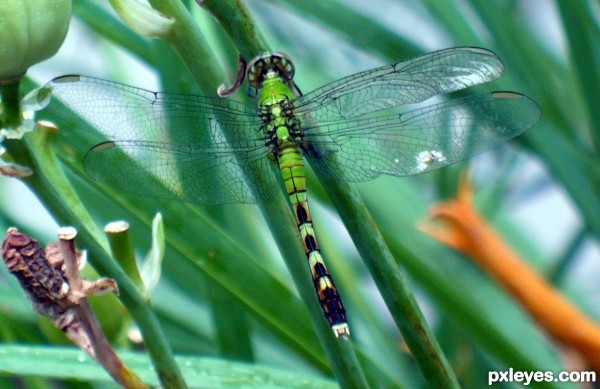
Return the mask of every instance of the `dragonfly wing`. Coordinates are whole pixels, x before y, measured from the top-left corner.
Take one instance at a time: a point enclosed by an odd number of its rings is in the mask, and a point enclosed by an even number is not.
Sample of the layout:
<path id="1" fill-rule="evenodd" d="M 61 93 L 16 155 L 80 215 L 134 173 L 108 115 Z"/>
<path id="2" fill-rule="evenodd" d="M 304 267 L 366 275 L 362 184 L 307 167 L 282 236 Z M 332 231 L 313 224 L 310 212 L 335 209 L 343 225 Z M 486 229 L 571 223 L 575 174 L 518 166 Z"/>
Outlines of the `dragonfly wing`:
<path id="1" fill-rule="evenodd" d="M 481 48 L 471 47 L 458 47 L 434 52 L 423 56 L 355 74 L 329 84 L 298 98 L 296 105 L 298 114 L 309 114 L 315 120 L 321 122 L 351 118 L 380 110 L 405 104 L 421 102 L 438 94 L 452 92 L 499 78 L 503 73 L 503 63 L 493 52 Z"/>
<path id="2" fill-rule="evenodd" d="M 222 123 L 237 122 L 258 123 L 256 108 L 226 99 L 183 94 L 154 92 L 105 80 L 81 76 L 63 76 L 53 80 L 43 88 L 49 89 L 54 97 L 79 115 L 87 123 L 93 125 L 92 129 L 81 126 L 84 130 L 95 131 L 112 140 L 131 139 L 154 141 L 169 139 L 175 143 L 186 142 L 199 143 L 207 140 L 205 128 L 215 128 L 217 120 Z M 244 133 L 239 136 L 249 136 Z"/>
<path id="3" fill-rule="evenodd" d="M 253 204 L 263 202 L 273 197 L 278 192 L 278 182 L 268 170 L 270 161 L 262 147 L 233 148 L 225 145 L 207 147 L 192 145 L 167 145 L 163 143 L 132 141 L 108 141 L 100 144 L 91 149 L 84 158 L 84 169 L 91 178 L 127 192 L 148 197 L 170 199 L 199 204 L 214 205 L 237 203 Z M 248 171 L 258 172 L 263 180 L 257 181 L 249 179 Z"/>
<path id="4" fill-rule="evenodd" d="M 278 190 L 277 181 L 270 178 L 273 174 L 264 174 L 264 181 L 251 182 L 245 178 L 250 170 L 264 172 L 270 162 L 266 157 L 267 151 L 264 140 L 256 137 L 261 125 L 254 108 L 225 99 L 181 94 L 158 93 L 104 80 L 78 76 L 66 76 L 54 80 L 47 85 L 53 96 L 84 119 L 74 124 L 79 128 L 100 134 L 104 142 L 91 149 L 84 160 L 84 169 L 92 178 L 132 193 L 158 198 L 176 199 L 199 204 L 254 203 L 266 200 Z"/>
<path id="5" fill-rule="evenodd" d="M 512 92 L 494 92 L 457 99 L 405 113 L 324 124 L 318 128 L 306 128 L 311 165 L 339 179 L 353 182 L 373 179 L 383 174 L 395 176 L 412 175 L 431 171 L 465 159 L 494 147 L 522 133 L 540 118 L 540 110 L 536 103 L 525 96 Z"/>

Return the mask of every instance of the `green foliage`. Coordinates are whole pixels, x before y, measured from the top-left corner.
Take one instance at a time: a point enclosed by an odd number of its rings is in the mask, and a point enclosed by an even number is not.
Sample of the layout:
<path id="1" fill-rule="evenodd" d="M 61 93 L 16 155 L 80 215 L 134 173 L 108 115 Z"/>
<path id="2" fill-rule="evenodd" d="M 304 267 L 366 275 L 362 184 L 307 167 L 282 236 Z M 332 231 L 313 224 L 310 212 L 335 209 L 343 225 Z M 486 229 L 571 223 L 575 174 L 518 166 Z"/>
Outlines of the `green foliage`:
<path id="1" fill-rule="evenodd" d="M 319 379 L 337 380 L 342 387 L 362 387 L 362 375 L 371 387 L 423 387 L 433 382 L 419 373 L 392 318 L 401 314 L 388 311 L 354 245 L 345 236 L 365 242 L 373 237 L 335 212 L 346 213 L 345 205 L 312 174 L 308 179 L 309 195 L 316 204 L 313 214 L 324 255 L 348 309 L 352 344 L 334 341 L 314 299 L 310 277 L 294 229 L 285 197 L 264 207 L 235 205 L 211 208 L 130 196 L 89 180 L 81 170 L 81 159 L 94 140 L 76 128 L 83 123 L 53 106 L 42 114 L 62 129 L 52 140 L 29 140 L 30 147 L 45 151 L 33 155 L 33 161 L 45 161 L 64 171 L 67 182 L 55 171 L 38 166 L 42 181 L 27 182 L 59 223 L 78 226 L 81 246 L 90 250 L 90 262 L 101 275 L 117 278 L 128 313 L 105 308 L 102 295 L 92 301 L 117 350 L 137 347 L 126 335 L 133 319 L 142 330 L 155 367 L 170 372 L 169 353 L 192 355 L 190 361 L 177 360 L 189 387 L 253 387 L 251 382 L 219 379 L 224 368 L 261 377 L 280 386 L 327 387 Z M 107 74 L 88 74 L 145 87 L 121 55 L 127 53 L 157 74 L 161 89 L 214 95 L 218 84 L 235 78 L 238 51 L 247 56 L 269 47 L 289 53 L 297 69 L 296 81 L 303 92 L 361 70 L 450 46 L 481 46 L 496 52 L 506 65 L 503 79 L 475 90 L 516 90 L 534 99 L 542 108 L 542 120 L 508 147 L 471 162 L 481 191 L 478 203 L 497 228 L 540 272 L 552 273 L 558 287 L 569 292 L 569 297 L 597 319 L 600 312 L 588 308 L 594 299 L 583 286 L 586 280 L 573 271 L 584 236 L 596 241 L 600 235 L 598 132 L 600 121 L 597 95 L 600 45 L 599 22 L 590 1 L 543 3 L 544 9 L 556 12 L 547 27 L 536 25 L 537 10 L 527 1 L 390 1 L 367 2 L 302 0 L 246 2 L 259 31 L 231 30 L 228 26 L 244 16 L 228 1 L 206 1 L 206 8 L 223 21 L 224 28 L 194 2 L 185 3 L 201 33 L 171 38 L 168 43 L 135 35 L 107 8 L 92 0 L 78 0 L 73 6 L 80 34 L 85 32 L 96 61 L 100 61 Z M 489 370 L 566 371 L 560 352 L 519 306 L 468 260 L 435 242 L 414 228 L 434 202 L 452 194 L 458 178 L 457 167 L 436 173 L 403 179 L 385 178 L 357 186 L 392 256 L 408 280 L 408 292 L 414 290 L 444 354 L 463 388 L 485 386 Z M 42 355 L 57 363 L 75 351 L 46 347 L 66 341 L 33 313 L 15 281 L 3 270 L 0 286 L 0 335 L 3 343 L 25 343 L 33 346 L 18 349 L 17 368 L 0 363 L 1 376 L 65 378 L 99 382 L 110 380 L 88 362 L 56 364 L 51 370 L 41 371 Z M 139 258 L 151 247 L 151 220 L 159 210 L 163 216 L 166 244 L 162 278 L 151 296 L 152 311 L 134 285 L 112 265 L 98 227 L 116 219 L 128 220 Z M 530 206 L 559 186 L 581 220 L 556 250 L 546 249 L 546 237 L 536 238 L 530 229 L 545 226 L 547 231 L 564 229 L 560 218 L 533 221 L 515 217 L 517 208 Z M 15 225 L 43 241 L 54 234 L 9 211 L 15 198 L 1 179 L 0 225 Z M 72 54 L 46 70 L 56 76 L 73 71 L 72 63 L 84 63 L 89 58 Z M 532 182 L 520 172 L 530 169 L 533 161 L 542 167 Z M 61 197 L 62 192 L 59 185 L 74 185 L 73 196 Z M 143 364 L 130 366 L 141 373 L 150 368 L 146 359 Z M 16 378 L 0 382 L 4 388 L 18 385 Z M 1 346 L 0 358 L 4 358 L 13 346 Z M 44 387 L 38 380 L 25 380 L 26 385 Z M 199 357 L 219 358 L 207 365 Z M 385 290 L 402 297 L 404 290 Z M 232 97 L 244 101 L 243 91 Z M 79 387 L 66 380 L 63 387 Z M 554 383 L 540 383 L 546 387 L 559 387 Z M 188 51 L 181 59 L 175 52 Z"/>
<path id="2" fill-rule="evenodd" d="M 186 380 L 191 383 L 198 382 L 198 377 L 202 377 L 202 387 L 235 388 L 242 387 L 279 388 L 305 388 L 309 387 L 330 388 L 336 388 L 335 383 L 323 379 L 315 378 L 309 379 L 304 375 L 270 367 L 260 367 L 246 363 L 231 362 L 224 359 L 204 358 L 183 356 L 176 359 Z M 81 351 L 70 348 L 58 347 L 2 346 L 0 350 L 0 362 L 4 371 L 31 376 L 48 377 L 95 382 L 105 382 L 111 379 L 95 361 Z M 154 386 L 159 385 L 157 378 L 146 355 L 130 352 L 122 352 L 120 356 L 126 364 L 135 370 L 144 381 Z M 34 371 L 31 367 L 32 363 L 37 367 Z"/>

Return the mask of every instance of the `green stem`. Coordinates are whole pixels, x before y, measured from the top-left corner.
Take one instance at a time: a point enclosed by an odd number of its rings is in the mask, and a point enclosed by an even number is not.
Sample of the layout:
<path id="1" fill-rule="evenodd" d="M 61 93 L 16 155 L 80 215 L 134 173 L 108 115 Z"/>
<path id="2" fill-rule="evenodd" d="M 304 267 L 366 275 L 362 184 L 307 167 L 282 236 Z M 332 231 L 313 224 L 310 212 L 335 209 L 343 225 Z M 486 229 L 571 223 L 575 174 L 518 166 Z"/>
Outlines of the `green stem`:
<path id="1" fill-rule="evenodd" d="M 22 121 L 19 91 L 20 80 L 15 82 L 0 83 L 0 96 L 2 104 L 2 112 L 1 123 L 2 127 L 18 127 Z"/>
<path id="2" fill-rule="evenodd" d="M 7 149 L 19 164 L 35 167 L 35 174 L 23 180 L 29 187 L 43 202 L 60 224 L 73 225 L 80 231 L 80 242 L 90 250 L 90 261 L 99 272 L 113 278 L 119 286 L 122 301 L 136 321 L 144 337 L 145 344 L 164 388 L 185 388 L 186 384 L 174 360 L 170 347 L 163 334 L 157 319 L 150 306 L 146 303 L 136 287 L 112 258 L 102 234 L 81 202 L 64 173 L 49 143 L 48 132 L 42 128 L 24 136 L 23 142 L 15 140 L 6 141 Z"/>
<path id="3" fill-rule="evenodd" d="M 129 230 L 129 225 L 123 221 L 119 221 L 111 223 L 105 227 L 104 231 L 108 240 L 112 256 L 119 264 L 132 281 L 137 286 L 140 291 L 144 291 L 144 285 L 139 273 L 136 261 L 135 254 Z"/>
<path id="4" fill-rule="evenodd" d="M 198 3 L 216 18 L 234 42 L 240 53 L 247 61 L 260 54 L 269 51 L 267 42 L 260 30 L 256 26 L 248 10 L 241 0 L 205 0 Z"/>
<path id="5" fill-rule="evenodd" d="M 337 209 L 357 248 L 375 281 L 384 300 L 396 324 L 400 330 L 423 376 L 432 388 L 458 388 L 458 382 L 421 312 L 414 297 L 385 241 L 356 189 L 348 184 L 334 179 L 317 171 L 318 176 Z"/>
<path id="6" fill-rule="evenodd" d="M 202 34 L 181 1 L 175 0 L 149 0 L 149 3 L 158 11 L 174 19 L 174 23 L 170 35 L 161 37 L 172 46 L 185 64 L 194 79 L 198 84 L 206 96 L 215 95 L 222 76 L 219 67 Z"/>

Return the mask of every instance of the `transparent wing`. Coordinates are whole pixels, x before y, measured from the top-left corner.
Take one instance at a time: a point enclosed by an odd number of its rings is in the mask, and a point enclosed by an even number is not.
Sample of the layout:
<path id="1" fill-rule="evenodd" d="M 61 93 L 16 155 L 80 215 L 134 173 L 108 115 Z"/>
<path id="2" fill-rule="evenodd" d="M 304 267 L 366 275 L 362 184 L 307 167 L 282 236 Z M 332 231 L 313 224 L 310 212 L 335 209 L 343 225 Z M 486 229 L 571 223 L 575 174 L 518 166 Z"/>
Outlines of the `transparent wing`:
<path id="1" fill-rule="evenodd" d="M 493 52 L 481 48 L 471 47 L 462 47 L 442 50 L 409 60 L 358 73 L 331 83 L 298 98 L 295 104 L 299 115 L 310 114 L 311 118 L 319 122 L 347 119 L 384 109 L 411 103 L 421 102 L 438 94 L 452 92 L 499 78 L 503 73 L 503 63 Z"/>
<path id="2" fill-rule="evenodd" d="M 264 201 L 277 193 L 278 183 L 272 174 L 263 174 L 264 179 L 259 182 L 249 182 L 247 172 L 264 172 L 268 167 L 267 149 L 264 140 L 256 136 L 261 127 L 254 108 L 224 99 L 180 94 L 157 93 L 103 80 L 77 76 L 67 76 L 56 79 L 46 86 L 51 89 L 52 95 L 83 118 L 82 127 L 88 122 L 109 141 L 91 148 L 84 160 L 84 169 L 92 178 L 131 193 L 160 198 L 167 198 L 202 204 L 253 203 Z"/>
<path id="3" fill-rule="evenodd" d="M 224 145 L 205 146 L 135 141 L 110 141 L 96 146 L 87 153 L 84 162 L 84 170 L 92 178 L 128 192 L 146 197 L 173 199 L 192 203 L 210 205 L 237 203 L 260 203 L 273 197 L 277 192 L 277 181 L 272 174 L 266 174 L 272 161 L 267 158 L 265 150 L 261 147 L 235 148 Z M 250 180 L 248 176 L 261 177 L 262 181 Z"/>
<path id="4" fill-rule="evenodd" d="M 540 110 L 535 102 L 523 95 L 512 92 L 496 92 L 457 99 L 405 113 L 321 124 L 319 128 L 306 128 L 311 165 L 338 179 L 355 182 L 373 179 L 381 175 L 403 176 L 427 172 L 460 161 L 494 147 L 520 134 L 533 125 L 540 118 Z"/>

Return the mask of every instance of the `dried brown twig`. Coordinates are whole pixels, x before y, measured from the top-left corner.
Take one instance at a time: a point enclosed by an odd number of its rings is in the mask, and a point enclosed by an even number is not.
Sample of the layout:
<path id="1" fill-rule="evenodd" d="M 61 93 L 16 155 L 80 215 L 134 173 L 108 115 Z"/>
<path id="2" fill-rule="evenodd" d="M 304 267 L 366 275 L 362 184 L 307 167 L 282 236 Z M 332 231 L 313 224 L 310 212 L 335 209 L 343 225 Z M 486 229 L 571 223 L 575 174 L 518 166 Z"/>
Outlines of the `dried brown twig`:
<path id="1" fill-rule="evenodd" d="M 76 252 L 74 239 L 77 232 L 72 228 L 60 228 L 59 233 L 60 242 L 49 244 L 45 252 L 38 242 L 14 228 L 10 228 L 2 245 L 2 255 L 9 270 L 19 281 L 22 287 L 33 303 L 35 311 L 50 318 L 58 329 L 63 331 L 69 339 L 101 364 L 114 379 L 126 388 L 143 388 L 147 387 L 130 369 L 126 367 L 112 349 L 87 301 L 87 296 L 111 292 L 119 293 L 117 286 L 113 279 L 104 278 L 91 282 L 80 278 L 80 255 Z"/>

